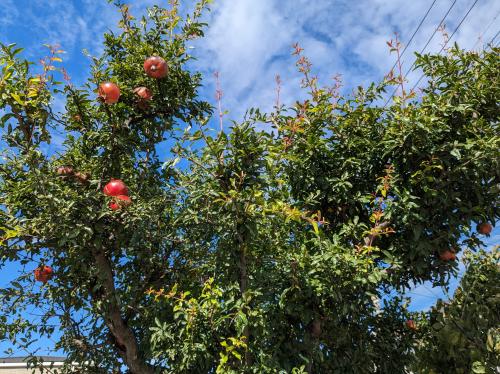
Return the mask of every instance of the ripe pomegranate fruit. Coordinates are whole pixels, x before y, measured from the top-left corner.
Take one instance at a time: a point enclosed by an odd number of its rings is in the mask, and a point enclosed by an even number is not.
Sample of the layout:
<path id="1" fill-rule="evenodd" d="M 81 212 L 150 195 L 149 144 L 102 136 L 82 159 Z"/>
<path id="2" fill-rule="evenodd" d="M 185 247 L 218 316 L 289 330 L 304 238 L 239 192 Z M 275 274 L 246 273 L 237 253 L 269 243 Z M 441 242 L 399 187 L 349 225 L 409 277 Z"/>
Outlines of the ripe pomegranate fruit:
<path id="1" fill-rule="evenodd" d="M 142 86 L 134 89 L 133 92 L 142 100 L 148 101 L 152 99 L 152 91 L 146 87 L 142 87 Z"/>
<path id="2" fill-rule="evenodd" d="M 99 85 L 99 96 L 103 99 L 105 103 L 110 104 L 112 104 L 118 102 L 120 95 L 120 91 L 119 87 L 115 84 L 111 82 L 106 82 Z"/>
<path id="3" fill-rule="evenodd" d="M 113 201 L 110 202 L 108 206 L 112 210 L 117 210 L 126 207 L 131 206 L 132 202 L 129 196 L 123 195 L 119 195 L 114 197 Z"/>
<path id="4" fill-rule="evenodd" d="M 61 176 L 68 176 L 73 175 L 74 171 L 74 169 L 70 166 L 61 166 L 56 169 L 56 173 Z"/>
<path id="5" fill-rule="evenodd" d="M 485 222 L 478 224 L 476 230 L 477 228 L 477 232 L 484 235 L 490 235 L 492 231 L 492 225 L 486 222 Z"/>
<path id="6" fill-rule="evenodd" d="M 90 178 L 90 176 L 88 173 L 76 172 L 74 175 L 74 176 L 78 182 L 82 184 L 86 184 Z"/>
<path id="7" fill-rule="evenodd" d="M 118 179 L 111 179 L 105 186 L 103 190 L 103 193 L 108 196 L 116 196 L 123 195 L 128 196 L 128 189 L 124 182 L 122 180 Z"/>
<path id="8" fill-rule="evenodd" d="M 153 56 L 148 58 L 144 61 L 144 69 L 147 75 L 153 78 L 159 79 L 165 77 L 168 72 L 168 67 L 166 61 L 162 58 L 157 56 Z"/>
<path id="9" fill-rule="evenodd" d="M 49 266 L 41 266 L 34 270 L 34 276 L 36 281 L 39 281 L 45 283 L 53 277 L 53 269 Z"/>
<path id="10" fill-rule="evenodd" d="M 407 328 L 412 329 L 410 330 L 415 330 L 417 329 L 416 325 L 414 321 L 410 319 L 411 320 L 407 320 L 406 323 Z"/>
<path id="11" fill-rule="evenodd" d="M 440 256 L 439 256 L 442 261 L 452 261 L 456 260 L 456 255 L 455 250 L 451 249 L 452 250 L 448 249 L 441 253 Z"/>

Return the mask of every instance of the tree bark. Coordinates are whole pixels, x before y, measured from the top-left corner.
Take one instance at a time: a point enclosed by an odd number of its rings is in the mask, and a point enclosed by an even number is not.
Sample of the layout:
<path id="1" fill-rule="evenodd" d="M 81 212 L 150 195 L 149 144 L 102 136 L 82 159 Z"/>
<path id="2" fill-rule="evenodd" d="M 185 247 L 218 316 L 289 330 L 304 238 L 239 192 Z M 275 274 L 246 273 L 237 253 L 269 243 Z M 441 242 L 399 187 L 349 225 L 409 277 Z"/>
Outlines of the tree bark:
<path id="1" fill-rule="evenodd" d="M 111 339 L 124 362 L 129 367 L 131 374 L 154 374 L 153 368 L 146 363 L 143 357 L 141 357 L 137 341 L 133 332 L 123 319 L 121 313 L 120 303 L 115 289 L 113 272 L 111 264 L 106 255 L 100 250 L 95 250 L 94 255 L 102 288 L 102 293 L 98 296 L 93 296 L 103 303 L 103 315 L 105 323 L 108 328 L 111 335 Z"/>

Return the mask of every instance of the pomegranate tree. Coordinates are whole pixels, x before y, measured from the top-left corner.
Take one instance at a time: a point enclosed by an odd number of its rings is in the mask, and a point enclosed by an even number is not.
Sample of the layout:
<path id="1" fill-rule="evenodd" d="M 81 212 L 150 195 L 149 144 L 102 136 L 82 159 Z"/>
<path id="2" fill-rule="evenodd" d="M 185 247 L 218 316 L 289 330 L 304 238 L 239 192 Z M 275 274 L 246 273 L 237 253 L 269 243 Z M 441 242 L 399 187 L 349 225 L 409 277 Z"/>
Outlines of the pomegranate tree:
<path id="1" fill-rule="evenodd" d="M 19 47 L 0 44 L 0 127 L 3 157 L 0 161 L 0 337 L 9 336 L 14 349 L 35 356 L 38 343 L 31 349 L 19 338 L 34 335 L 61 348 L 82 373 L 203 373 L 298 372 L 319 373 L 427 371 L 411 367 L 414 349 L 429 332 L 426 313 L 413 313 L 407 309 L 406 289 L 428 281 L 445 288 L 458 267 L 456 250 L 461 257 L 480 245 L 474 225 L 499 221 L 497 156 L 498 88 L 492 83 L 500 69 L 497 49 L 491 47 L 474 54 L 451 47 L 445 56 L 419 56 L 416 63 L 426 75 L 424 90 L 399 95 L 383 108 L 394 78 L 351 92 L 317 82 L 304 55 L 297 60 L 308 90 L 279 104 L 279 83 L 273 112 L 249 111 L 242 122 L 213 123 L 213 105 L 198 95 L 199 88 L 208 85 L 190 63 L 189 35 L 201 35 L 203 27 L 194 14 L 184 23 L 174 0 L 167 9 L 152 7 L 145 18 L 132 16 L 122 1 L 115 1 L 122 12 L 120 26 L 106 35 L 102 55 L 90 58 L 89 80 L 53 85 L 60 74 L 22 59 Z M 468 304 L 483 294 L 475 291 L 459 302 L 458 325 L 468 333 L 476 326 L 492 327 L 496 324 L 461 324 L 461 319 L 482 314 Z M 479 270 L 493 281 L 497 265 L 487 273 L 482 265 Z M 477 341 L 485 347 L 487 328 Z M 196 13 L 211 1 L 199 0 Z M 62 99 L 65 114 L 58 113 Z"/>

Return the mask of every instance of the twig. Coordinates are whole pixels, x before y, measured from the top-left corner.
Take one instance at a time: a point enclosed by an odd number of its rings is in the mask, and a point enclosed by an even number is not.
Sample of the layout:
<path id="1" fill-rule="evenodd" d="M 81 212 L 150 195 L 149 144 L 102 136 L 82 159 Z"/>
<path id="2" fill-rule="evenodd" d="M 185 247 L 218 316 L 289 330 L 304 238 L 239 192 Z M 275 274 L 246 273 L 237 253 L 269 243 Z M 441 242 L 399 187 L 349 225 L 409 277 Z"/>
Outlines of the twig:
<path id="1" fill-rule="evenodd" d="M 280 101 L 281 85 L 282 83 L 280 75 L 279 74 L 275 76 L 276 88 L 276 108 L 279 112 L 280 105 Z"/>
<path id="2" fill-rule="evenodd" d="M 221 89 L 220 84 L 219 73 L 217 70 L 214 74 L 214 76 L 216 80 L 216 86 L 215 97 L 217 101 L 218 105 L 220 129 L 221 134 L 223 131 L 223 115 L 221 101 L 223 95 L 223 91 Z"/>

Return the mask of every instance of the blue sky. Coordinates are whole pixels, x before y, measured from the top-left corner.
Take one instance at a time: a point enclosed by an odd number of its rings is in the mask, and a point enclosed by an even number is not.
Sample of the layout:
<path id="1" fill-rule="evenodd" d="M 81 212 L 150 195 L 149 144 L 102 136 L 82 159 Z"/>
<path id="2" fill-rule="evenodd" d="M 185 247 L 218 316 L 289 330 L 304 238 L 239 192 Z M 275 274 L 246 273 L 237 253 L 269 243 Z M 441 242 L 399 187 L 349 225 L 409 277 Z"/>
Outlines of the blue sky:
<path id="1" fill-rule="evenodd" d="M 403 57 L 403 70 L 410 68 L 414 58 L 413 52 L 421 49 L 454 1 L 449 0 L 246 0 L 215 0 L 211 13 L 206 16 L 209 27 L 205 38 L 192 44 L 192 52 L 198 59 L 191 67 L 204 73 L 205 78 L 201 96 L 214 103 L 215 87 L 213 72 L 219 71 L 223 93 L 222 105 L 229 113 L 225 121 L 227 126 L 229 118 L 239 120 L 246 109 L 253 106 L 269 110 L 275 102 L 275 75 L 280 74 L 282 82 L 281 102 L 290 103 L 304 96 L 299 87 L 301 78 L 296 71 L 294 58 L 290 55 L 292 43 L 299 42 L 313 63 L 313 69 L 323 83 L 330 83 L 333 76 L 341 74 L 346 92 L 359 85 L 381 80 L 394 64 L 394 55 L 389 54 L 386 42 L 397 32 L 404 45 L 408 40 L 430 6 L 431 10 Z M 82 53 L 83 47 L 95 55 L 101 51 L 102 34 L 108 29 L 115 29 L 119 13 L 104 0 L 0 0 L 0 42 L 16 43 L 26 48 L 26 54 L 30 59 L 37 60 L 45 55 L 44 43 L 59 44 L 67 53 L 63 56 L 65 67 L 76 84 L 83 82 L 88 72 L 88 60 Z M 461 47 L 478 50 L 500 30 L 500 2 L 496 0 L 479 0 L 450 42 L 457 41 Z M 445 297 L 441 291 L 426 284 L 415 287 L 409 294 L 413 299 L 412 308 L 416 310 L 427 309 L 439 297 Z M 450 35 L 472 4 L 474 0 L 457 0 L 445 22 L 446 29 Z M 130 0 L 132 14 L 140 15 L 148 5 L 166 5 L 168 1 Z M 444 41 L 439 32 L 431 42 L 426 51 L 438 51 Z M 18 269 L 10 266 L 1 270 L 0 285 Z M 500 243 L 500 231 L 498 227 L 487 241 L 489 246 Z M 418 72 L 409 74 L 408 79 L 412 85 L 419 76 Z M 51 346 L 51 341 L 42 341 L 41 345 Z M 7 347 L 0 343 L 0 349 Z"/>

